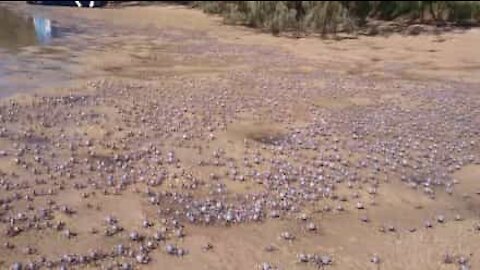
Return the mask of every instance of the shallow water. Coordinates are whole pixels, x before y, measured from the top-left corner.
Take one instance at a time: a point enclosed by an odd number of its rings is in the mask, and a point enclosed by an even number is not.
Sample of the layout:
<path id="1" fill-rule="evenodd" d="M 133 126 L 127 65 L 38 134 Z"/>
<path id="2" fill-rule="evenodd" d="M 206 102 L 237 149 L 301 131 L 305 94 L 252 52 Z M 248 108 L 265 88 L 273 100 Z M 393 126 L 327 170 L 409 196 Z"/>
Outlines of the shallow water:
<path id="1" fill-rule="evenodd" d="M 14 51 L 24 47 L 29 46 L 49 43 L 53 37 L 57 36 L 57 28 L 54 27 L 50 19 L 39 16 L 35 16 L 31 17 L 18 14 L 4 7 L 0 7 L 0 49 L 11 51 Z"/>
<path id="2" fill-rule="evenodd" d="M 66 31 L 66 28 L 57 27 L 57 23 L 43 16 L 21 14 L 4 7 L 0 7 L 0 98 L 7 97 L 17 93 L 28 92 L 42 87 L 56 80 L 57 75 L 46 73 L 51 73 L 52 67 L 45 68 L 46 59 L 44 55 L 29 53 L 37 47 L 51 44 L 53 40 Z M 64 65 L 60 62 L 52 63 L 49 61 L 47 66 L 55 65 L 59 70 Z"/>

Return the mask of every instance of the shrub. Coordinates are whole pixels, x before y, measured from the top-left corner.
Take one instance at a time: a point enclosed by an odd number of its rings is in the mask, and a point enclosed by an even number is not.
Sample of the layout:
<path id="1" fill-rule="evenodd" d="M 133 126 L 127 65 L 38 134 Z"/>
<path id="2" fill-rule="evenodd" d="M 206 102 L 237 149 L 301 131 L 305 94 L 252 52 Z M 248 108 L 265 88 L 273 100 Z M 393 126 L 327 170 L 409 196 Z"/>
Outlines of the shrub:
<path id="1" fill-rule="evenodd" d="M 258 28 L 266 29 L 276 34 L 282 31 L 299 30 L 309 32 L 315 32 L 323 34 L 332 33 L 339 31 L 349 32 L 361 27 L 370 19 L 390 20 L 401 19 L 413 22 L 430 22 L 434 23 L 443 22 L 449 22 L 461 24 L 476 24 L 480 19 L 480 3 L 473 1 L 201 1 L 194 4 L 209 13 L 221 14 L 227 23 L 239 23 Z"/>

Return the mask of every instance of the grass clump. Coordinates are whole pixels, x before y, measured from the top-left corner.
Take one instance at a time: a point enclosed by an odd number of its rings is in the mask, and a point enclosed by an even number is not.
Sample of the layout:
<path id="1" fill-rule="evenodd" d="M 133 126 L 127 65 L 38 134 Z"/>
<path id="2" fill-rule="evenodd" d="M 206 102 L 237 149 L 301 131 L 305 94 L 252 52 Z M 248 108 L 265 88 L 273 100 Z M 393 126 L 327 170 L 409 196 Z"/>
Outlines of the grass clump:
<path id="1" fill-rule="evenodd" d="M 206 12 L 222 15 L 227 23 L 240 24 L 268 30 L 275 34 L 285 31 L 292 31 L 313 32 L 323 34 L 340 32 L 351 32 L 364 26 L 370 20 L 401 20 L 407 23 L 451 24 L 470 25 L 477 24 L 480 20 L 480 2 L 472 1 L 203 1 L 194 3 Z"/>

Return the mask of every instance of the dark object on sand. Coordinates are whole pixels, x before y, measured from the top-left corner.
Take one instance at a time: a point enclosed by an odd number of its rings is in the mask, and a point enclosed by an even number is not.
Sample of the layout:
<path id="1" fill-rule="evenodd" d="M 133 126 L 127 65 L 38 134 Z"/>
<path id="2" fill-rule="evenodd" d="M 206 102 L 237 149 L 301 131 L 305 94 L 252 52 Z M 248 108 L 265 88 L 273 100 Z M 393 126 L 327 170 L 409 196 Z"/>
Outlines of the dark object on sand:
<path id="1" fill-rule="evenodd" d="M 105 6 L 108 2 L 109 1 L 27 1 L 28 4 L 45 5 L 69 6 L 84 7 L 91 7 L 89 8 L 97 7 L 101 7 Z"/>

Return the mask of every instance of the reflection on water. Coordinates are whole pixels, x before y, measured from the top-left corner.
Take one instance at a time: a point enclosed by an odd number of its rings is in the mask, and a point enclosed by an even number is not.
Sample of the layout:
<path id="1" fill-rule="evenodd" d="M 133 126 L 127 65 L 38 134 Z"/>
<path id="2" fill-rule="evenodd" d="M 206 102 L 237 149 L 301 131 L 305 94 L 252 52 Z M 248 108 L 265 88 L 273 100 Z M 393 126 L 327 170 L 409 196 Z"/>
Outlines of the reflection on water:
<path id="1" fill-rule="evenodd" d="M 36 34 L 37 38 L 37 41 L 43 44 L 48 42 L 52 37 L 52 28 L 51 23 L 49 19 L 39 17 L 35 17 L 33 20 Z"/>
<path id="2" fill-rule="evenodd" d="M 45 18 L 39 17 L 30 18 L 11 11 L 4 7 L 0 7 L 0 47 L 8 50 L 12 50 L 27 46 L 48 43 L 54 35 L 54 29 L 50 20 Z"/>

